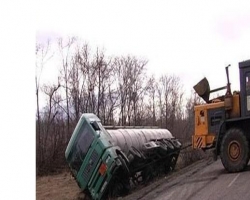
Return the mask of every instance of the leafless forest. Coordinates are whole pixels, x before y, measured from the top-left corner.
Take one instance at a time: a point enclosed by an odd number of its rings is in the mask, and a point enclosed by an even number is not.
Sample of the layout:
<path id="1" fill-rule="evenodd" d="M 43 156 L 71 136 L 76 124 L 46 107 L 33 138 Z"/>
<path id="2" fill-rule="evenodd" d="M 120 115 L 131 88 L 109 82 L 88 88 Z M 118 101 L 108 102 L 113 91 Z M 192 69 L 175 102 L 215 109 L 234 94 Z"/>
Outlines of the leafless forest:
<path id="1" fill-rule="evenodd" d="M 178 76 L 170 74 L 163 74 L 158 78 L 147 74 L 147 65 L 148 61 L 131 55 L 117 56 L 105 56 L 105 52 L 97 48 L 93 51 L 88 44 L 82 42 L 77 39 L 72 37 L 67 39 L 58 39 L 56 43 L 56 48 L 52 48 L 51 42 L 44 44 L 36 43 L 36 77 L 35 75 L 37 108 L 36 113 L 36 163 L 37 175 L 42 175 L 50 173 L 56 173 L 67 167 L 64 157 L 64 153 L 68 142 L 76 124 L 82 113 L 92 112 L 99 116 L 103 124 L 108 125 L 151 125 L 169 129 L 175 137 L 179 138 L 182 143 L 190 143 L 193 130 L 193 106 L 201 100 L 193 94 L 189 98 L 184 97 L 183 84 Z M 58 79 L 57 83 L 50 84 L 39 81 L 43 75 L 43 70 L 48 64 L 56 53 L 59 57 L 60 68 L 58 72 Z M 195 157 L 196 153 L 192 151 L 184 155 L 186 162 L 191 162 Z M 45 96 L 46 105 L 41 107 L 41 100 L 40 96 Z M 162 66 L 167 68 L 172 66 Z"/>

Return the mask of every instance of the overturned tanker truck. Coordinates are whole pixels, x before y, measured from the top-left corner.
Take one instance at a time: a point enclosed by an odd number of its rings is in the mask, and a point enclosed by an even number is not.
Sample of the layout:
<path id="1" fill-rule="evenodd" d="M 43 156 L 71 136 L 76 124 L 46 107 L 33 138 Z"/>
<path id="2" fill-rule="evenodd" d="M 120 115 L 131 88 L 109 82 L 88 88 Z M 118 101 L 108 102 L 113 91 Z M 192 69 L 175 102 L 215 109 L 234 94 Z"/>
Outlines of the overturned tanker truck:
<path id="1" fill-rule="evenodd" d="M 166 129 L 153 128 L 155 129 L 136 128 L 114 129 L 109 130 L 102 125 L 100 119 L 95 115 L 91 113 L 86 113 L 81 116 L 68 144 L 65 154 L 66 160 L 69 166 L 73 176 L 81 190 L 92 199 L 104 199 L 127 195 L 131 188 L 139 184 L 147 182 L 157 174 L 162 173 L 167 173 L 174 169 L 179 153 L 182 144 Z"/>

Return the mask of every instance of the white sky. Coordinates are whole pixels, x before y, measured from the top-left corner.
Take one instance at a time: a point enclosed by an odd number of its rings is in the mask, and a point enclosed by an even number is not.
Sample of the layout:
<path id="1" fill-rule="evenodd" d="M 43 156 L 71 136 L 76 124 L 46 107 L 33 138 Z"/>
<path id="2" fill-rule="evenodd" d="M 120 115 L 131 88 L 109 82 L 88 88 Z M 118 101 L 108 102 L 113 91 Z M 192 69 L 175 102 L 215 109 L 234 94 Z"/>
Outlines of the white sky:
<path id="1" fill-rule="evenodd" d="M 185 90 L 189 93 L 194 85 L 206 75 L 210 83 L 210 88 L 213 89 L 226 85 L 225 65 L 231 64 L 230 71 L 230 80 L 232 84 L 232 89 L 239 89 L 238 70 L 238 62 L 245 60 L 250 59 L 250 1 L 244 1 L 169 1 L 165 0 L 143 1 L 105 1 L 68 1 L 66 3 L 59 1 L 50 1 L 37 5 L 37 17 L 36 22 L 37 38 L 37 42 L 42 42 L 49 38 L 53 39 L 57 37 L 77 36 L 88 43 L 93 50 L 97 47 L 104 48 L 106 55 L 134 55 L 140 58 L 144 58 L 148 60 L 148 71 L 158 76 L 164 73 L 174 74 L 181 77 Z M 43 76 L 50 76 L 52 68 L 49 73 L 44 72 Z"/>

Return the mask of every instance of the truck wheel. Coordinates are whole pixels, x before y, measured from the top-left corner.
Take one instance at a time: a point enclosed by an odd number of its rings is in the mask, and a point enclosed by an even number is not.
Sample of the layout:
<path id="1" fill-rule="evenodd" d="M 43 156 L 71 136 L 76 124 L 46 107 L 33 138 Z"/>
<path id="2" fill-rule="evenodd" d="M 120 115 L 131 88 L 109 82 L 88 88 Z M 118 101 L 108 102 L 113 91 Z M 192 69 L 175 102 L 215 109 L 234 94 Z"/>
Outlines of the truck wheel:
<path id="1" fill-rule="evenodd" d="M 124 159 L 119 155 L 118 154 L 118 159 L 121 161 L 122 165 L 118 170 L 114 173 L 109 185 L 108 194 L 108 198 L 106 199 L 113 199 L 118 197 L 127 195 L 128 194 L 130 189 L 129 176 L 129 170 Z"/>
<path id="2" fill-rule="evenodd" d="M 223 138 L 221 145 L 220 155 L 222 163 L 225 168 L 228 172 L 237 172 L 241 171 L 245 169 L 249 160 L 249 144 L 247 139 L 243 132 L 239 129 L 235 128 L 232 128 L 227 131 L 225 136 Z"/>

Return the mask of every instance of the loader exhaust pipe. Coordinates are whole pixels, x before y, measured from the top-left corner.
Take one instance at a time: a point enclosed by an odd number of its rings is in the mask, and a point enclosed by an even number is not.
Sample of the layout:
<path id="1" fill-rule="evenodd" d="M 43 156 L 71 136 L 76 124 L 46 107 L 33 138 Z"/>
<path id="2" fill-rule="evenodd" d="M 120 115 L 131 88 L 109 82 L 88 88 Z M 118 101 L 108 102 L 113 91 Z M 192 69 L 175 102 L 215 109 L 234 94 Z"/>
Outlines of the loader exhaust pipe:
<path id="1" fill-rule="evenodd" d="M 229 64 L 226 68 L 227 84 L 227 90 L 225 96 L 225 110 L 228 111 L 232 110 L 233 106 L 233 98 L 231 90 L 231 84 L 229 80 L 229 76 L 228 67 L 232 66 Z M 231 113 L 228 113 L 228 117 L 230 117 L 229 114 Z"/>

